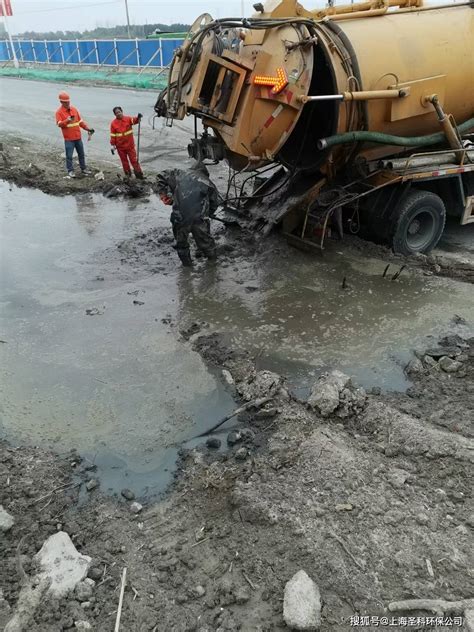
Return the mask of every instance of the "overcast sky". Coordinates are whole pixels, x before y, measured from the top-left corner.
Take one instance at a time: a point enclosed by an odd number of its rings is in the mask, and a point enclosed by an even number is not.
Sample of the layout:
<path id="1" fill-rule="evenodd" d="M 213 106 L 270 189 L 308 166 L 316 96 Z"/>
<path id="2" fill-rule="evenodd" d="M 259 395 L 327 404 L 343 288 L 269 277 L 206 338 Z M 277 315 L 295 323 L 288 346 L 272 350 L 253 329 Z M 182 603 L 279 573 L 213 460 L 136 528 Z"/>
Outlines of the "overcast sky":
<path id="1" fill-rule="evenodd" d="M 13 8 L 13 17 L 8 18 L 11 34 L 27 31 L 85 30 L 101 26 L 110 27 L 126 23 L 125 10 L 125 0 L 59 0 L 11 0 Z M 192 23 L 200 13 L 209 12 L 214 17 L 240 17 L 242 4 L 240 0 L 161 0 L 128 0 L 131 23 L 141 24 L 150 23 Z M 244 14 L 248 16 L 254 12 L 252 6 L 256 0 L 243 0 Z M 325 0 L 306 0 L 303 4 L 309 8 L 320 7 L 326 4 Z M 336 0 L 336 4 L 344 4 L 344 0 Z M 430 0 L 430 2 L 441 2 L 446 0 Z"/>
<path id="2" fill-rule="evenodd" d="M 81 4 L 80 0 L 11 0 L 13 7 L 13 17 L 9 19 L 10 31 L 14 33 L 28 31 L 84 30 L 101 26 L 113 26 L 126 23 L 125 10 L 125 0 L 84 0 Z M 150 23 L 191 23 L 200 13 L 209 12 L 215 17 L 241 16 L 241 0 L 205 0 L 128 0 L 131 23 L 141 24 Z M 247 15 L 253 14 L 252 3 L 257 0 L 244 0 L 244 5 Z"/>

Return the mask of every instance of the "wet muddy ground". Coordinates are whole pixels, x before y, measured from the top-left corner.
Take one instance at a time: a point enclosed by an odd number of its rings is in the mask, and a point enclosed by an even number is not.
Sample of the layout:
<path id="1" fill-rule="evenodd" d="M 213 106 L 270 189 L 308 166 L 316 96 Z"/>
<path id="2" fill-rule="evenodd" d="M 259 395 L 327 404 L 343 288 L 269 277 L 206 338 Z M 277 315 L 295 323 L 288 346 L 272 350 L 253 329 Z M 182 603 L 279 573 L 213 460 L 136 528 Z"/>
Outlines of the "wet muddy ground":
<path id="1" fill-rule="evenodd" d="M 69 534 L 78 550 L 92 558 L 89 576 L 95 582 L 85 595 L 83 588 L 61 598 L 45 597 L 30 611 L 26 630 L 33 632 L 61 632 L 72 628 L 108 632 L 115 629 L 123 568 L 128 572 L 119 629 L 141 632 L 271 632 L 289 630 L 283 616 L 284 586 L 302 568 L 318 585 L 322 602 L 320 631 L 341 632 L 354 628 L 350 621 L 368 620 L 365 629 L 374 630 L 381 626 L 370 621 L 388 621 L 393 629 L 473 631 L 469 624 L 474 584 L 471 573 L 474 520 L 472 496 L 472 432 L 474 339 L 454 337 L 441 341 L 444 351 L 458 358 L 455 373 L 446 372 L 430 354 L 411 367 L 413 384 L 409 393 L 388 396 L 366 395 L 350 385 L 329 416 L 290 398 L 279 376 L 256 370 L 251 357 L 228 348 L 220 335 L 202 335 L 193 344 L 213 368 L 225 368 L 235 380 L 236 395 L 244 400 L 266 392 L 273 399 L 264 409 L 242 414 L 229 451 L 223 454 L 204 446 L 182 453 L 179 475 L 166 500 L 156 503 L 145 499 L 138 515 L 126 500 L 119 502 L 101 494 L 98 487 L 83 492 L 97 474 L 75 451 L 61 458 L 40 448 L 13 448 L 0 441 L 0 477 L 8 482 L 0 490 L 0 501 L 16 522 L 0 541 L 1 569 L 0 625 L 12 617 L 22 583 L 20 568 L 31 578 L 36 573 L 34 557 L 46 538 L 60 530 Z M 431 611 L 409 604 L 394 612 L 392 602 L 423 599 L 442 600 L 436 625 Z"/>
<path id="2" fill-rule="evenodd" d="M 46 597 L 31 615 L 28 632 L 57 632 L 76 628 L 107 632 L 114 629 L 122 568 L 129 568 L 121 630 L 136 632 L 274 631 L 287 629 L 282 614 L 283 588 L 296 570 L 305 569 L 322 591 L 322 632 L 349 630 L 351 615 L 386 616 L 389 602 L 406 598 L 472 599 L 472 465 L 474 276 L 473 227 L 450 226 L 434 255 L 407 260 L 357 238 L 331 243 L 323 256 L 291 249 L 277 233 L 264 240 L 243 230 L 213 226 L 219 253 L 217 265 L 196 258 L 192 271 L 181 268 L 172 245 L 167 210 L 149 190 L 140 199 L 106 199 L 103 187 L 116 181 L 117 171 L 99 144 L 90 152 L 105 181 L 64 181 L 59 147 L 42 146 L 42 160 L 35 160 L 35 142 L 22 137 L 11 127 L 10 164 L 2 164 L 1 206 L 0 440 L 0 502 L 16 522 L 0 539 L 0 628 L 11 616 L 23 581 L 18 559 L 28 575 L 34 575 L 33 556 L 48 536 L 61 529 L 70 534 L 77 549 L 93 558 L 90 574 L 97 581 L 87 601 L 74 593 L 60 600 Z M 328 417 L 306 403 L 318 376 L 334 368 L 342 370 L 369 391 L 367 397 L 349 386 L 341 393 L 339 406 Z M 250 398 L 271 394 L 264 410 L 252 409 L 234 418 L 213 435 L 215 449 L 192 438 Z M 145 507 L 135 515 L 119 491 L 128 487 Z M 150 181 L 156 168 L 184 159 L 171 151 L 150 165 Z M 164 130 L 169 146 L 182 143 L 188 131 Z M 106 121 L 105 90 L 95 90 L 101 120 Z M 38 106 L 45 116 L 53 94 L 45 90 Z M 136 93 L 129 107 L 141 107 L 148 96 Z M 415 624 L 410 629 L 440 630 L 452 627 Z M 238 431 L 228 444 L 229 429 Z"/>
<path id="3" fill-rule="evenodd" d="M 218 375 L 211 373 L 180 332 L 190 328 L 190 332 L 225 332 L 229 346 L 254 354 L 257 367 L 284 374 L 293 395 L 305 398 L 318 374 L 336 365 L 364 386 L 401 391 L 411 384 L 403 370 L 416 346 L 421 348 L 449 327 L 465 334 L 466 326 L 449 323 L 455 314 L 466 322 L 474 311 L 474 297 L 469 284 L 424 275 L 408 269 L 394 282 L 391 274 L 383 278 L 386 261 L 335 248 L 319 258 L 289 248 L 277 235 L 260 242 L 236 229 L 215 228 L 221 256 L 217 266 L 198 260 L 193 272 L 180 268 L 171 241 L 166 209 L 154 195 L 145 200 L 107 200 L 91 193 L 62 198 L 3 184 L 2 261 L 3 265 L 2 356 L 3 436 L 13 441 L 40 444 L 64 453 L 74 447 L 97 465 L 105 487 L 117 492 L 131 484 L 139 495 L 161 492 L 170 480 L 177 451 L 171 444 L 188 440 L 230 411 L 235 403 Z"/>

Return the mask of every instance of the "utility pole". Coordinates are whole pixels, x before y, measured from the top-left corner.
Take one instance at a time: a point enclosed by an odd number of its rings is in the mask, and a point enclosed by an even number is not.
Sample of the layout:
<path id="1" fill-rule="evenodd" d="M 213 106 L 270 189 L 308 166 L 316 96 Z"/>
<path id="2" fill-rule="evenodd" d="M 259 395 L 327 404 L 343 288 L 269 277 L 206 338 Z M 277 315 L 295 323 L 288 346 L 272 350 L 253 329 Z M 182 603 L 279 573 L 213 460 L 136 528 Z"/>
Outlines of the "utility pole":
<path id="1" fill-rule="evenodd" d="M 125 5 L 127 22 L 127 26 L 128 38 L 131 39 L 130 24 L 129 14 L 128 5 L 128 0 L 123 0 L 125 1 Z"/>
<path id="2" fill-rule="evenodd" d="M 243 19 L 245 17 L 244 12 L 245 14 L 244 1 L 245 0 L 241 0 L 241 15 Z"/>
<path id="3" fill-rule="evenodd" d="M 0 0 L 1 4 L 3 19 L 4 17 L 4 22 L 5 30 L 9 39 L 11 47 L 14 66 L 17 70 L 19 68 L 19 64 L 14 45 L 8 26 L 7 15 L 7 6 L 5 0 Z M 11 8 L 9 14 L 11 16 Z"/>

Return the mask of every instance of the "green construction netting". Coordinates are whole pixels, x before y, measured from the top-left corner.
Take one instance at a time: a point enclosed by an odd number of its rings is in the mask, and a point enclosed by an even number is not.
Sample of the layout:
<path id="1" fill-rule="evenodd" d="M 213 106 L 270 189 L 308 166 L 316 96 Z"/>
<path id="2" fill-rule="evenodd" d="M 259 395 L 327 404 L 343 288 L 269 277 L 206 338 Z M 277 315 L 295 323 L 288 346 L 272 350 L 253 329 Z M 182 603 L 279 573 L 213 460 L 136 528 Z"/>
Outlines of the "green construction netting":
<path id="1" fill-rule="evenodd" d="M 79 82 L 108 85 L 119 85 L 127 87 L 147 89 L 159 90 L 165 87 L 167 82 L 167 75 L 166 71 L 159 75 L 158 72 L 154 73 L 137 73 L 121 72 L 106 70 L 86 71 L 25 68 L 16 69 L 12 67 L 0 68 L 0 76 L 6 76 L 45 81 L 52 81 L 64 83 Z"/>

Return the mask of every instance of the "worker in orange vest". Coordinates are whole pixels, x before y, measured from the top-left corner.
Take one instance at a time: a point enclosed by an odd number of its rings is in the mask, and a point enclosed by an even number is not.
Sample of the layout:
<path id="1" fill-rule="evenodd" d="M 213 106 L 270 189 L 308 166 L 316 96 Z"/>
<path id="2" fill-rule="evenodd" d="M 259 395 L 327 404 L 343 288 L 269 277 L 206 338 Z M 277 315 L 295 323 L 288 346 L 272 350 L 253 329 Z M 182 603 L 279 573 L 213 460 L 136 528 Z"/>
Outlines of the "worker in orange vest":
<path id="1" fill-rule="evenodd" d="M 119 155 L 123 168 L 126 177 L 131 176 L 131 169 L 133 169 L 136 178 L 143 179 L 143 173 L 140 165 L 138 161 L 133 133 L 133 126 L 139 123 L 142 117 L 140 113 L 135 117 L 125 116 L 120 106 L 113 107 L 115 117 L 112 121 L 110 127 L 110 133 L 111 135 L 110 142 L 112 146 L 111 151 L 113 155 L 116 149 Z"/>
<path id="2" fill-rule="evenodd" d="M 65 143 L 66 161 L 66 168 L 68 173 L 68 177 L 72 178 L 76 176 L 73 169 L 73 154 L 75 149 L 77 153 L 82 174 L 87 176 L 92 174 L 86 169 L 85 155 L 82 137 L 81 128 L 88 132 L 88 140 L 93 135 L 94 129 L 90 128 L 85 121 L 83 121 L 78 110 L 70 104 L 70 96 L 65 92 L 60 92 L 59 99 L 61 105 L 56 112 L 56 124 L 61 128 Z"/>

